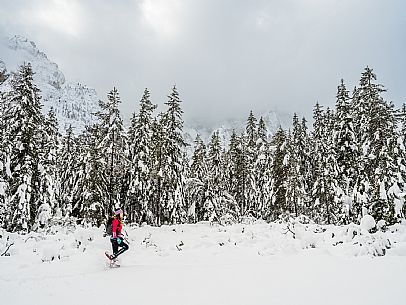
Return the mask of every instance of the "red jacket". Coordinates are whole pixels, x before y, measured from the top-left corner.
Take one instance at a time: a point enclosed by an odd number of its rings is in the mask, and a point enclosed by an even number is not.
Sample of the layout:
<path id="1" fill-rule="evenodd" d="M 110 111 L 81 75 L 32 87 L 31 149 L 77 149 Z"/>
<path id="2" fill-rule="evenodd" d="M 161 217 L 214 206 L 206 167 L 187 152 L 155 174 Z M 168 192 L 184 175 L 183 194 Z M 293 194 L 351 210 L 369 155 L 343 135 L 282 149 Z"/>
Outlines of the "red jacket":
<path id="1" fill-rule="evenodd" d="M 117 218 L 114 218 L 112 224 L 112 237 L 115 238 L 119 237 L 121 236 L 122 224 Z"/>

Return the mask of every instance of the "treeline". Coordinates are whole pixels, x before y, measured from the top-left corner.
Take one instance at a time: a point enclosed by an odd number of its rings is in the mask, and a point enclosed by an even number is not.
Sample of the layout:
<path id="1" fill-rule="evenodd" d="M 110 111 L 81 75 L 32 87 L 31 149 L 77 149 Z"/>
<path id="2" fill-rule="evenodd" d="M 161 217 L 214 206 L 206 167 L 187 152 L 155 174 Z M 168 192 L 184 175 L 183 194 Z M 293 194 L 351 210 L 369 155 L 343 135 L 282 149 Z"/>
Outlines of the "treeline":
<path id="1" fill-rule="evenodd" d="M 96 122 L 77 136 L 71 127 L 62 136 L 58 131 L 58 124 L 52 110 L 46 115 L 42 114 L 40 92 L 33 82 L 33 72 L 29 64 L 21 66 L 11 81 L 11 89 L 1 93 L 0 150 L 0 225 L 8 231 L 26 232 L 54 223 L 72 221 L 95 225 L 103 224 L 115 206 L 124 208 L 128 223 L 146 222 L 152 225 L 193 222 L 205 220 L 218 221 L 237 221 L 246 216 L 272 221 L 289 214 L 307 216 L 318 223 L 339 224 L 358 222 L 365 213 L 391 224 L 404 217 L 405 209 L 403 205 L 406 173 L 405 133 L 406 129 L 406 106 L 399 110 L 382 98 L 383 86 L 376 83 L 376 77 L 370 67 L 364 70 L 359 84 L 350 95 L 343 81 L 338 87 L 335 109 L 324 109 L 318 104 L 314 107 L 313 128 L 309 132 L 306 120 L 294 115 L 291 130 L 280 129 L 269 138 L 266 124 L 262 118 L 257 119 L 250 113 L 243 134 L 233 133 L 229 143 L 221 143 L 219 133 L 214 131 L 208 144 L 197 135 L 192 156 L 188 158 L 182 133 L 183 125 L 181 101 L 175 86 L 165 102 L 166 110 L 156 115 L 156 106 L 151 102 L 149 90 L 145 90 L 139 104 L 139 110 L 133 114 L 129 128 L 125 131 L 119 110 L 120 98 L 117 90 L 113 89 L 104 101 L 99 102 L 100 110 L 95 114 Z"/>

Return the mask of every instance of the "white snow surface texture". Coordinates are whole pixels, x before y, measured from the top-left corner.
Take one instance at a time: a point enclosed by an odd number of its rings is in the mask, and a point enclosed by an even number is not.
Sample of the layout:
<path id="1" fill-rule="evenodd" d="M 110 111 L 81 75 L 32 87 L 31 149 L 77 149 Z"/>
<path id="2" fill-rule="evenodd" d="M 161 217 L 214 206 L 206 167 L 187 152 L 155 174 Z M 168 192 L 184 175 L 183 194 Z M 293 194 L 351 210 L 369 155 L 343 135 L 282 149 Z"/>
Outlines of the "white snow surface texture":
<path id="1" fill-rule="evenodd" d="M 400 224 L 372 233 L 356 225 L 340 226 L 321 226 L 296 222 L 290 223 L 266 223 L 257 221 L 227 226 L 205 223 L 156 227 L 126 227 L 131 249 L 120 257 L 121 268 L 109 269 L 104 252 L 112 249 L 108 237 L 103 237 L 103 228 L 53 228 L 51 232 L 20 235 L 0 231 L 0 254 L 4 253 L 8 245 L 15 243 L 6 252 L 10 255 L 0 257 L 0 288 L 1 304 L 39 304 L 43 305 L 82 304 L 177 304 L 313 304 L 359 304 L 405 304 L 404 288 L 406 265 L 406 223 Z"/>

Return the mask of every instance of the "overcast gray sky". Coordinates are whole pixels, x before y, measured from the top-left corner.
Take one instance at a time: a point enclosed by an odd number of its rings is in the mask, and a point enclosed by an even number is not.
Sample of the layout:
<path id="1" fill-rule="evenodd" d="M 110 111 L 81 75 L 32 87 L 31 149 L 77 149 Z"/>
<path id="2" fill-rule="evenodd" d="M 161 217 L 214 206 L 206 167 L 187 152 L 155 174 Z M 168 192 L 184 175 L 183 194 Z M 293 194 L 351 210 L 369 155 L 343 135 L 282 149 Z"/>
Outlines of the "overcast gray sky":
<path id="1" fill-rule="evenodd" d="M 316 101 L 327 106 L 333 106 L 338 83 L 342 77 L 350 90 L 357 84 L 363 68 L 368 65 L 374 69 L 378 79 L 389 90 L 385 97 L 399 105 L 406 101 L 406 1 L 402 0 L 165 0 L 124 0 L 118 1 L 80 0 L 0 0 L 0 35 L 21 34 L 34 41 L 61 69 L 69 80 L 79 81 L 95 88 L 103 99 L 114 85 L 118 88 L 123 101 L 123 110 L 128 113 L 135 110 L 145 87 L 150 88 L 153 102 L 162 106 L 174 83 L 178 86 L 186 119 L 214 123 L 230 118 L 245 118 L 251 109 L 257 115 L 272 109 L 288 112 L 299 112 L 309 117 Z"/>

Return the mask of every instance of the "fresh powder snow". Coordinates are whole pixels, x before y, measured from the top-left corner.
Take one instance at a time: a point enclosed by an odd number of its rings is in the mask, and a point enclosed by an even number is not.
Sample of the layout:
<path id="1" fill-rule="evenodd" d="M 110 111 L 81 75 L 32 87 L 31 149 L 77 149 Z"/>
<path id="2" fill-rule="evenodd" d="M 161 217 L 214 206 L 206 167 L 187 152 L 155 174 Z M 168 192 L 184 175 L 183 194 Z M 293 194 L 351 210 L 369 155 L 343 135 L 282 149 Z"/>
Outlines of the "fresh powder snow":
<path id="1" fill-rule="evenodd" d="M 389 304 L 404 304 L 403 281 L 406 264 L 406 223 L 398 224 L 374 233 L 366 231 L 372 223 L 370 217 L 364 217 L 361 225 L 333 226 L 321 226 L 313 224 L 303 224 L 296 220 L 285 223 L 248 222 L 227 226 L 206 222 L 195 224 L 156 227 L 146 226 L 125 228 L 131 248 L 120 257 L 121 268 L 110 269 L 103 252 L 110 249 L 109 237 L 103 237 L 104 228 L 54 227 L 46 233 L 33 232 L 23 235 L 1 231 L 0 251 L 7 254 L 0 257 L 0 292 L 2 304 L 39 304 L 43 305 L 84 304 L 177 304 L 312 304 L 352 304 L 356 305 Z"/>

